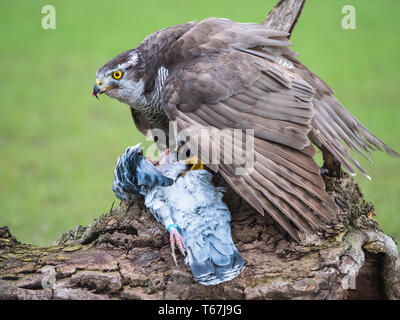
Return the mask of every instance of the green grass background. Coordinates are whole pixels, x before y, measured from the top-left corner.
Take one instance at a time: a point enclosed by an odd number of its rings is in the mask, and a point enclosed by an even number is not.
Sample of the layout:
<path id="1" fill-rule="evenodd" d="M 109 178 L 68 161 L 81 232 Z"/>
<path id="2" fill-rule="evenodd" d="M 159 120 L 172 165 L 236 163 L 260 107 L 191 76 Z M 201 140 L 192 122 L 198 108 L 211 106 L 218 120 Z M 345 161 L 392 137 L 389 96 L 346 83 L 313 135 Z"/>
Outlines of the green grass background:
<path id="1" fill-rule="evenodd" d="M 42 245 L 49 245 L 62 233 L 78 225 L 89 225 L 94 218 L 109 210 L 114 198 L 110 187 L 116 158 L 128 146 L 144 140 L 134 127 L 127 106 L 102 95 L 98 102 L 90 96 L 97 69 L 116 54 L 136 46 L 150 33 L 164 27 L 212 16 L 229 18 L 243 22 L 261 22 L 276 0 L 236 1 L 205 0 L 201 1 L 165 0 L 86 1 L 18 0 L 0 2 L 0 226 L 8 225 L 20 241 Z M 329 84 L 343 104 L 376 135 L 396 150 L 400 151 L 400 105 L 398 96 L 400 87 L 400 67 L 399 20 L 400 4 L 399 0 L 367 1 L 336 0 L 328 1 L 308 0 L 292 39 L 295 50 L 302 54 L 300 59 Z M 373 179 L 370 181 L 358 174 L 357 178 L 367 199 L 375 203 L 378 220 L 385 231 L 400 240 L 400 160 L 391 158 L 384 154 L 374 153 L 375 167 L 362 160 Z M 341 28 L 341 8 L 347 4 L 354 4 L 357 15 L 357 30 L 345 30 Z M 41 29 L 42 5 L 53 4 L 56 9 L 56 30 Z"/>

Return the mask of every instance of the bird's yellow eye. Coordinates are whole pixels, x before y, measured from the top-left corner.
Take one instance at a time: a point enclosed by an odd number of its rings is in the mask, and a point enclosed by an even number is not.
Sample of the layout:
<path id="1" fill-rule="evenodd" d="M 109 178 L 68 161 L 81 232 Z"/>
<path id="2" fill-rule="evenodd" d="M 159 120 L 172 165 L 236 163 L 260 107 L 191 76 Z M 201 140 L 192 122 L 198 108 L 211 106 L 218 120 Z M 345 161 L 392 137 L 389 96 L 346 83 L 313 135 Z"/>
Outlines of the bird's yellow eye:
<path id="1" fill-rule="evenodd" d="M 113 78 L 118 80 L 119 79 L 122 77 L 122 72 L 118 70 L 114 72 L 113 71 L 113 75 L 112 73 Z"/>

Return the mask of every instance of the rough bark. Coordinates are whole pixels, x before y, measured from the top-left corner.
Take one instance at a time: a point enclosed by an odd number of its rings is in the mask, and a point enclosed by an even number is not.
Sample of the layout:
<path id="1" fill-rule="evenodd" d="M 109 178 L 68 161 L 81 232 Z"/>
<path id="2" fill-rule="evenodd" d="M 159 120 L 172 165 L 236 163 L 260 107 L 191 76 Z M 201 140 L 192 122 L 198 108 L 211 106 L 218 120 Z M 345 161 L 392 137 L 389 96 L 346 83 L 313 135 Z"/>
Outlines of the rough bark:
<path id="1" fill-rule="evenodd" d="M 291 34 L 301 14 L 303 7 L 305 3 L 305 0 L 280 0 L 275 6 L 273 10 L 268 14 L 263 23 L 266 27 L 278 30 L 289 32 Z"/>
<path id="2" fill-rule="evenodd" d="M 229 188 L 224 199 L 229 204 L 232 214 L 232 232 L 234 240 L 247 264 L 242 274 L 232 281 L 216 286 L 203 286 L 194 281 L 188 267 L 184 266 L 182 257 L 178 256 L 178 268 L 174 264 L 170 251 L 167 233 L 163 227 L 156 222 L 141 202 L 132 203 L 124 202 L 117 208 L 102 216 L 87 227 L 79 227 L 63 235 L 53 246 L 44 248 L 19 243 L 5 226 L 0 231 L 0 299 L 347 299 L 400 299 L 400 261 L 396 245 L 392 239 L 381 231 L 376 221 L 372 220 L 373 206 L 365 201 L 356 183 L 349 176 L 340 179 L 324 177 L 329 192 L 343 209 L 341 227 L 328 237 L 301 246 L 290 239 L 271 217 L 259 215 Z M 221 184 L 223 179 L 216 175 L 216 183 Z"/>
<path id="3" fill-rule="evenodd" d="M 381 231 L 377 222 L 373 220 L 374 210 L 373 205 L 365 201 L 356 183 L 345 174 L 339 178 L 324 176 L 328 191 L 342 209 L 339 225 L 328 234 L 300 245 L 290 239 L 284 230 L 279 227 L 271 217 L 259 215 L 228 186 L 219 175 L 214 176 L 215 184 L 226 186 L 227 192 L 224 199 L 229 206 L 232 214 L 232 236 L 246 263 L 246 267 L 240 275 L 232 281 L 216 286 L 203 286 L 194 281 L 188 267 L 183 265 L 183 258 L 178 254 L 178 268 L 171 258 L 167 231 L 156 222 L 141 202 L 124 202 L 117 208 L 102 216 L 87 227 L 80 226 L 64 235 L 51 246 L 43 248 L 18 242 L 7 227 L 0 228 L 0 299 L 400 299 L 400 261 L 395 241 Z M 292 31 L 305 1 L 284 0 L 279 2 L 264 23 L 285 30 Z"/>

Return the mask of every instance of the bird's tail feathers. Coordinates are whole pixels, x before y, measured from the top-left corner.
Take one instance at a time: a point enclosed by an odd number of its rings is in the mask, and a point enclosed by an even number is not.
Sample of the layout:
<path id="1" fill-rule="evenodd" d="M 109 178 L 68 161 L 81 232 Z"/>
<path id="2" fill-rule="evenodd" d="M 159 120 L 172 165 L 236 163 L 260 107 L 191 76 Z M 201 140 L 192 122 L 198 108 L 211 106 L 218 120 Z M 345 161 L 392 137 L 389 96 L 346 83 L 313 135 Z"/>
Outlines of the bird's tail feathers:
<path id="1" fill-rule="evenodd" d="M 190 267 L 195 280 L 204 285 L 216 285 L 233 279 L 238 276 L 245 266 L 245 262 L 232 241 L 229 243 L 223 243 L 218 238 L 213 235 L 211 235 L 204 239 L 204 245 L 200 246 L 196 244 L 191 245 L 189 244 L 187 248 L 188 254 L 185 263 L 189 264 Z"/>

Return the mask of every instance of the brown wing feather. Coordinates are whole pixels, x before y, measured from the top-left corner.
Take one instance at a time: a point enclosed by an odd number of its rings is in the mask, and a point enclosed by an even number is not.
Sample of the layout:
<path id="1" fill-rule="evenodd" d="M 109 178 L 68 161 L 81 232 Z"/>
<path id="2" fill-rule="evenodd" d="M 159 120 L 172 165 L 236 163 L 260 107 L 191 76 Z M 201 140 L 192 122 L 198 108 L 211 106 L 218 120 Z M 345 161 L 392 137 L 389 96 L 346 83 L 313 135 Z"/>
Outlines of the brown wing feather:
<path id="1" fill-rule="evenodd" d="M 235 168 L 241 166 L 233 160 L 233 163 L 225 164 L 225 160 L 230 160 L 235 158 L 224 158 L 224 150 L 222 144 L 220 151 L 221 164 L 217 167 L 224 177 L 242 197 L 260 212 L 260 207 L 271 215 L 295 238 L 293 224 L 305 232 L 311 234 L 313 230 L 321 230 L 326 229 L 335 217 L 337 206 L 325 191 L 323 181 L 319 174 L 319 169 L 310 155 L 304 154 L 300 151 L 264 140 L 255 137 L 255 161 L 253 170 L 247 175 L 239 176 L 235 175 Z M 178 130 L 186 129 L 191 130 L 191 136 L 200 144 L 197 155 L 200 159 L 203 155 L 202 140 L 198 135 L 201 128 L 205 129 L 209 127 L 199 125 L 200 122 L 187 120 L 194 114 L 183 114 L 178 111 Z M 301 167 L 304 162 L 312 162 L 316 168 L 308 165 L 310 171 Z M 213 133 L 218 132 L 223 136 L 223 132 L 213 128 Z M 236 145 L 240 145 L 241 141 L 234 141 Z M 195 150 L 194 146 L 190 146 L 191 150 Z M 269 150 L 279 151 L 274 153 Z M 238 148 L 243 150 L 243 146 Z M 180 119 L 184 118 L 186 122 Z"/>
<path id="2" fill-rule="evenodd" d="M 352 149 L 356 151 L 368 160 L 372 162 L 367 153 L 373 150 L 377 150 L 384 151 L 393 156 L 400 157 L 400 155 L 389 147 L 376 137 L 349 112 L 333 95 L 333 91 L 326 83 L 313 73 L 299 61 L 290 56 L 285 56 L 294 64 L 297 74 L 314 88 L 316 93 L 313 103 L 315 114 L 311 124 L 312 128 L 312 137 L 317 139 L 316 143 L 324 145 L 334 156 L 351 174 L 355 175 L 354 167 L 358 168 L 364 175 L 369 177 L 364 169 L 354 158 L 351 154 Z"/>
<path id="3" fill-rule="evenodd" d="M 235 52 L 225 55 L 206 57 L 198 60 L 187 69 L 183 66 L 181 72 L 170 78 L 169 87 L 165 92 L 174 94 L 174 103 L 165 95 L 166 108 L 172 120 L 176 120 L 179 131 L 184 129 L 189 130 L 191 136 L 198 145 L 196 154 L 201 160 L 205 153 L 210 154 L 215 140 L 224 141 L 229 137 L 239 149 L 227 158 L 222 143 L 220 149 L 218 169 L 224 177 L 241 196 L 260 212 L 267 211 L 294 239 L 299 239 L 296 228 L 309 234 L 328 228 L 334 219 L 337 211 L 336 205 L 326 192 L 318 167 L 312 158 L 315 153 L 307 136 L 311 129 L 311 122 L 314 115 L 312 101 L 314 91 L 306 82 L 281 68 L 282 76 L 277 76 L 278 67 L 263 59 L 241 52 Z M 235 160 L 235 156 L 245 150 L 242 140 L 229 135 L 229 129 L 254 129 L 254 165 L 248 173 L 241 176 L 237 175 L 235 169 L 242 166 Z M 200 129 L 206 129 L 220 138 L 205 142 L 199 135 Z M 252 78 L 246 81 L 236 76 L 245 72 L 253 74 Z M 211 62 L 215 66 L 214 71 L 203 67 Z M 232 62 L 235 62 L 235 70 L 232 70 Z M 192 150 L 196 150 L 195 145 L 190 145 Z M 273 70 L 274 77 L 269 76 Z M 227 77 L 232 72 L 232 78 Z M 222 82 L 219 77 L 224 77 Z"/>
<path id="4" fill-rule="evenodd" d="M 220 138 L 231 140 L 238 149 L 228 156 L 220 147 L 219 156 L 221 162 L 208 164 L 221 173 L 231 186 L 260 213 L 267 212 L 295 239 L 299 240 L 297 229 L 309 233 L 329 228 L 335 220 L 338 209 L 334 201 L 327 193 L 317 165 L 312 158 L 316 153 L 309 139 L 324 144 L 350 172 L 354 172 L 352 164 L 365 173 L 364 169 L 350 156 L 350 149 L 354 149 L 368 158 L 364 152 L 375 148 L 385 150 L 394 155 L 398 155 L 376 138 L 352 116 L 332 95 L 331 89 L 294 58 L 294 53 L 284 46 L 289 44 L 285 33 L 268 29 L 257 24 L 240 24 L 229 20 L 213 18 L 202 21 L 189 30 L 164 53 L 164 63 L 173 67 L 163 91 L 164 107 L 170 119 L 176 121 L 179 130 L 187 129 L 193 139 L 189 144 L 201 161 L 204 154 L 210 155 Z M 254 129 L 254 166 L 246 169 L 234 159 L 245 150 L 243 140 L 233 137 L 231 129 Z M 208 130 L 209 138 L 199 136 L 200 129 Z M 243 168 L 247 174 L 237 175 L 237 168 Z"/>

